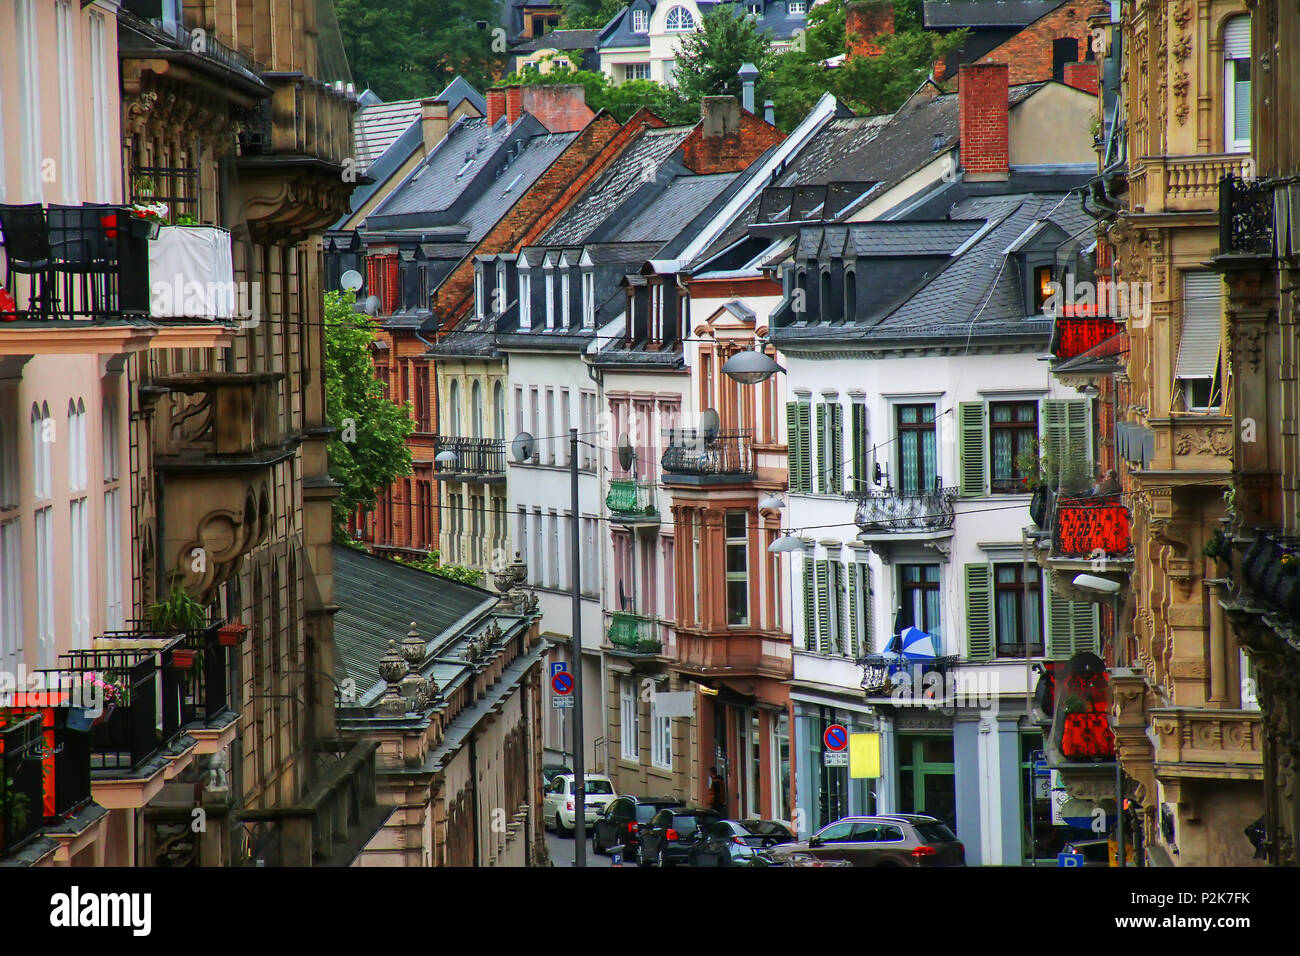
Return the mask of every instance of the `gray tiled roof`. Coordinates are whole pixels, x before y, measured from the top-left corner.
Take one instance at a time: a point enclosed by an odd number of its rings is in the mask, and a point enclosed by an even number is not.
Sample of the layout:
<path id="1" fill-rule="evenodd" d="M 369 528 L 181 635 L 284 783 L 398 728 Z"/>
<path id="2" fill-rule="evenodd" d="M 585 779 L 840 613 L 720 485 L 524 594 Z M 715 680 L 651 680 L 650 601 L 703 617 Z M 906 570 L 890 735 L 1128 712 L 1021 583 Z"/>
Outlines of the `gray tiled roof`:
<path id="1" fill-rule="evenodd" d="M 512 47 L 512 52 L 530 52 L 541 49 L 570 50 L 594 49 L 601 30 L 597 29 L 579 29 L 555 30 L 537 37 L 522 40 Z"/>
<path id="2" fill-rule="evenodd" d="M 333 547 L 335 598 L 341 608 L 334 617 L 334 638 L 339 657 L 339 680 L 354 679 L 359 697 L 379 682 L 378 664 L 390 640 L 402 642 L 414 621 L 420 634 L 436 654 L 440 646 L 451 644 L 462 636 L 457 625 L 488 614 L 498 601 L 493 593 L 412 568 L 344 546 Z"/>
<path id="3" fill-rule="evenodd" d="M 673 0 L 633 0 L 609 21 L 601 31 L 599 44 L 601 48 L 650 46 L 648 33 L 634 33 L 631 27 L 632 18 L 631 11 L 635 9 L 655 10 L 660 2 L 673 6 Z M 790 40 L 798 30 L 807 28 L 807 18 L 805 14 L 789 15 L 787 0 L 746 0 L 746 5 L 753 3 L 763 6 L 763 12 L 757 23 L 758 30 L 777 40 Z M 697 0 L 697 5 L 702 16 L 731 0 Z M 811 0 L 806 8 L 811 7 Z"/>
<path id="4" fill-rule="evenodd" d="M 925 27 L 956 29 L 966 27 L 1024 27 L 1062 5 L 1065 0 L 926 0 L 922 7 Z"/>
<path id="5" fill-rule="evenodd" d="M 802 230 L 795 250 L 798 257 L 816 258 L 825 246 L 829 245 L 837 257 L 849 252 L 860 258 L 875 257 L 948 256 L 979 229 L 982 224 L 982 220 L 973 219 L 964 221 L 882 222 L 876 221 L 850 225 L 828 226 L 823 230 Z"/>
<path id="6" fill-rule="evenodd" d="M 678 176 L 664 191 L 626 226 L 610 237 L 613 242 L 666 242 L 678 234 L 684 226 L 692 222 L 739 174 L 733 173 Z"/>

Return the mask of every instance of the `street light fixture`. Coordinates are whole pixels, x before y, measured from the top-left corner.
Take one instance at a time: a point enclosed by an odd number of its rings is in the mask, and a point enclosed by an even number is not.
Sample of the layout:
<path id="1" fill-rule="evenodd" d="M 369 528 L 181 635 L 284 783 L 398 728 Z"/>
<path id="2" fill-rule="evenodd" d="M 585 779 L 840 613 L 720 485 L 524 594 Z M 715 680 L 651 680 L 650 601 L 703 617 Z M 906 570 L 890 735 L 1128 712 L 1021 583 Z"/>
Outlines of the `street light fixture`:
<path id="1" fill-rule="evenodd" d="M 768 546 L 767 550 L 771 553 L 791 553 L 804 550 L 805 546 L 803 541 L 799 538 L 793 535 L 787 534 L 775 540 Z"/>
<path id="2" fill-rule="evenodd" d="M 759 503 L 757 508 L 761 511 L 779 511 L 784 509 L 785 503 L 780 495 L 774 493 L 765 497 Z"/>
<path id="3" fill-rule="evenodd" d="M 763 350 L 763 344 L 760 340 L 755 349 L 738 352 L 726 360 L 721 368 L 722 372 L 740 384 L 757 384 L 766 380 L 777 372 L 785 372 L 785 369 Z"/>
<path id="4" fill-rule="evenodd" d="M 450 449 L 446 449 L 437 453 L 434 460 L 436 465 L 447 465 L 454 466 L 458 464 L 458 455 Z"/>

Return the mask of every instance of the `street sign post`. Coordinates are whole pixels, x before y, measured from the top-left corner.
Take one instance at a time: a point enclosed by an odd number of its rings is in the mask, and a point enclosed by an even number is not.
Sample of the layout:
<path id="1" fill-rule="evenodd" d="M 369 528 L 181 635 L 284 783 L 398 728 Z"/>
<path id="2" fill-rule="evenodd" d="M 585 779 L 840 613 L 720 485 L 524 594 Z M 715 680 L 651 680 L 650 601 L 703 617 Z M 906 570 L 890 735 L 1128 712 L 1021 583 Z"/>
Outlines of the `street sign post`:
<path id="1" fill-rule="evenodd" d="M 823 741 L 827 750 L 837 752 L 846 750 L 848 746 L 848 730 L 843 724 L 832 724 L 825 729 L 823 736 Z"/>
<path id="2" fill-rule="evenodd" d="M 555 671 L 556 664 L 552 664 L 553 673 L 551 678 L 552 696 L 552 708 L 564 710 L 573 708 L 575 704 L 573 676 L 565 670 Z"/>
<path id="3" fill-rule="evenodd" d="M 1066 853 L 1065 852 L 1057 854 L 1057 863 L 1058 867 L 1083 867 L 1085 859 L 1084 854 L 1074 853 Z"/>

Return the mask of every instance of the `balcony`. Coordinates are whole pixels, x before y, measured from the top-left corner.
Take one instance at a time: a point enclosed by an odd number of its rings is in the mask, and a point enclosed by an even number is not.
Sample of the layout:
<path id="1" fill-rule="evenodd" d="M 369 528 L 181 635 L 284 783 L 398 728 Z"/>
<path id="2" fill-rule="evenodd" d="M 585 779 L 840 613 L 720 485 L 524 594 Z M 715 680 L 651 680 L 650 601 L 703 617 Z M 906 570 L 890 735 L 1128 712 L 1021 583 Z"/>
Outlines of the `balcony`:
<path id="1" fill-rule="evenodd" d="M 475 438 L 443 436 L 435 436 L 435 452 L 452 451 L 457 457 L 456 464 L 437 465 L 433 477 L 439 480 L 488 484 L 504 484 L 506 472 L 506 451 L 504 438 Z"/>
<path id="2" fill-rule="evenodd" d="M 1224 177 L 1219 184 L 1219 256 L 1266 257 L 1273 256 L 1275 247 L 1274 182 L 1267 180 L 1243 179 L 1233 175 Z"/>
<path id="3" fill-rule="evenodd" d="M 225 468 L 239 470 L 272 464 L 293 453 L 282 446 L 279 424 L 279 385 L 283 373 L 223 372 L 210 371 L 155 378 L 140 389 L 148 398 L 163 399 L 156 428 L 158 465 L 171 470 Z"/>
<path id="4" fill-rule="evenodd" d="M 627 654 L 657 654 L 662 652 L 662 642 L 656 634 L 657 624 L 653 619 L 632 613 L 622 612 L 614 612 L 611 617 L 608 633 L 608 641 L 614 648 Z"/>
<path id="5" fill-rule="evenodd" d="M 666 447 L 661 459 L 661 465 L 666 483 L 689 485 L 746 483 L 757 476 L 751 446 L 752 432 L 746 429 L 732 429 L 708 432 L 697 429 L 671 429 L 666 432 Z"/>
<path id="6" fill-rule="evenodd" d="M 660 520 L 656 496 L 656 484 L 651 481 L 639 481 L 632 479 L 611 479 L 605 503 L 610 510 L 610 521 L 621 524 L 658 525 Z"/>
<path id="7" fill-rule="evenodd" d="M 251 110 L 240 131 L 240 167 L 258 167 L 289 159 L 342 170 L 352 151 L 352 130 L 356 101 L 339 84 L 331 85 L 301 72 L 265 72 L 260 77 L 270 88 L 272 95 Z"/>
<path id="8" fill-rule="evenodd" d="M 1300 556 L 1296 555 L 1300 547 L 1300 538 L 1260 529 L 1256 531 L 1241 560 L 1239 582 L 1242 596 L 1247 597 L 1250 605 L 1270 614 L 1288 619 L 1292 622 L 1300 622 Z"/>
<path id="9" fill-rule="evenodd" d="M 959 660 L 958 656 L 946 656 L 923 661 L 906 660 L 895 654 L 872 654 L 858 660 L 863 669 L 861 686 L 867 699 L 879 705 L 890 705 L 902 707 L 935 707 L 956 696 L 954 672 Z"/>
<path id="10" fill-rule="evenodd" d="M 1219 182 L 1226 176 L 1237 176 L 1250 167 L 1251 156 L 1240 153 L 1145 157 L 1132 166 L 1128 179 L 1134 209 L 1148 213 L 1187 211 L 1213 211 Z"/>
<path id="11" fill-rule="evenodd" d="M 1150 708 L 1155 746 L 1155 767 L 1157 776 L 1166 781 L 1185 776 L 1199 782 L 1209 778 L 1247 780 L 1263 780 L 1264 715 L 1258 711 L 1190 709 L 1172 707 Z"/>
<path id="12" fill-rule="evenodd" d="M 859 529 L 859 539 L 865 541 L 905 537 L 929 537 L 951 532 L 955 517 L 954 503 L 957 496 L 957 489 L 940 487 L 930 491 L 900 491 L 888 487 L 882 490 L 871 490 L 850 495 L 856 502 L 855 522 Z"/>
<path id="13" fill-rule="evenodd" d="M 1051 557 L 1078 559 L 1122 559 L 1132 557 L 1131 520 L 1128 508 L 1111 497 L 1090 498 L 1061 496 L 1057 499 L 1053 523 Z"/>

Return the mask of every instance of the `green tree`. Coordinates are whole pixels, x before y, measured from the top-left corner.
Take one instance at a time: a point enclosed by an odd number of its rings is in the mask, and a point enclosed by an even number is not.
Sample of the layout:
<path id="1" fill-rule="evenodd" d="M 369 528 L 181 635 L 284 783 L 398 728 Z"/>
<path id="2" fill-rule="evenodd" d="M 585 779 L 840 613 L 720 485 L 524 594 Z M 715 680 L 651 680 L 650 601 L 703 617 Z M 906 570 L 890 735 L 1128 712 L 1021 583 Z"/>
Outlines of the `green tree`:
<path id="1" fill-rule="evenodd" d="M 546 74 L 534 69 L 508 75 L 501 84 L 547 85 L 562 84 L 583 85 L 586 103 L 594 110 L 606 109 L 620 122 L 626 122 L 639 108 L 646 107 L 672 125 L 688 125 L 699 121 L 699 103 L 680 90 L 647 80 L 630 80 L 618 85 L 612 84 L 603 72 L 570 69 L 567 62 L 556 62 Z"/>
<path id="2" fill-rule="evenodd" d="M 847 46 L 846 10 L 849 0 L 832 0 L 809 9 L 807 28 L 792 47 L 777 56 L 774 68 L 774 99 L 778 124 L 785 129 L 793 128 L 827 90 L 858 113 L 871 114 L 893 112 L 924 82 L 936 62 L 961 45 L 966 37 L 966 30 L 945 35 L 923 31 L 920 25 L 919 0 L 895 0 L 895 33 L 878 41 L 882 51 L 878 56 L 845 58 L 838 67 L 828 68 L 826 62 L 845 53 Z"/>
<path id="3" fill-rule="evenodd" d="M 562 10 L 561 29 L 590 29 L 601 28 L 626 6 L 625 0 L 565 0 L 561 4 Z"/>
<path id="4" fill-rule="evenodd" d="M 346 56 L 358 89 L 369 88 L 386 101 L 430 96 L 441 90 L 459 74 L 477 89 L 485 89 L 503 71 L 506 51 L 505 38 L 499 27 L 501 0 L 334 0 Z"/>
<path id="5" fill-rule="evenodd" d="M 354 293 L 327 292 L 325 299 L 325 380 L 327 421 L 336 431 L 327 444 L 330 476 L 342 486 L 333 504 L 335 538 L 345 537 L 346 521 L 357 507 L 373 507 L 378 490 L 388 486 L 397 478 L 412 473 L 410 450 L 405 443 L 413 428 L 409 404 L 399 406 L 388 400 L 375 376 L 370 347 L 376 336 L 367 318 L 354 312 Z"/>
<path id="6" fill-rule="evenodd" d="M 770 91 L 772 74 L 775 58 L 769 36 L 758 29 L 756 22 L 746 17 L 737 16 L 731 5 L 720 5 L 703 16 L 697 31 L 683 36 L 678 47 L 676 65 L 676 82 L 687 96 L 697 101 L 705 96 L 716 95 L 742 96 L 743 85 L 738 73 L 743 63 L 752 63 L 760 72 L 756 88 L 756 103 L 761 104 Z"/>
<path id="7" fill-rule="evenodd" d="M 433 551 L 424 559 L 420 561 L 412 561 L 400 558 L 395 559 L 400 563 L 446 578 L 468 585 L 480 586 L 486 576 L 483 571 L 459 565 L 445 565 L 440 562 L 440 555 L 438 551 Z"/>

